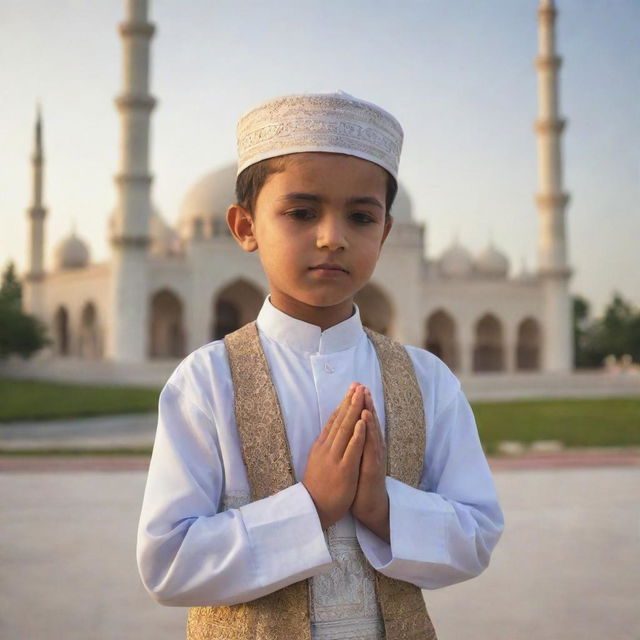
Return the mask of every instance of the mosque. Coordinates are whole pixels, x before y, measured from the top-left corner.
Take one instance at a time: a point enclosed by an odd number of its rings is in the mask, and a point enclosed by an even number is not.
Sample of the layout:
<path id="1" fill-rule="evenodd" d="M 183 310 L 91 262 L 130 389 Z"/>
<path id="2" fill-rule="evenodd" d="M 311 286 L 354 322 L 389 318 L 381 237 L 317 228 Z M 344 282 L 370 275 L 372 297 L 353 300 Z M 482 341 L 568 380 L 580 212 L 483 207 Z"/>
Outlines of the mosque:
<path id="1" fill-rule="evenodd" d="M 226 226 L 225 213 L 234 198 L 235 166 L 225 166 L 201 176 L 183 198 L 176 227 L 170 226 L 152 206 L 150 194 L 149 141 L 150 118 L 156 102 L 149 92 L 149 54 L 155 27 L 148 21 L 147 0 L 126 0 L 127 14 L 119 28 L 124 50 L 124 88 L 116 100 L 122 131 L 120 169 L 115 178 L 118 202 L 108 224 L 111 256 L 107 262 L 92 263 L 88 245 L 74 232 L 53 249 L 53 270 L 44 270 L 46 208 L 43 204 L 44 161 L 41 116 L 36 121 L 33 162 L 33 200 L 28 212 L 28 261 L 23 283 L 23 308 L 44 321 L 53 340 L 52 356 L 135 362 L 178 358 L 256 318 L 268 289 L 256 254 L 240 251 Z M 566 256 L 565 209 L 569 199 L 562 185 L 561 135 L 564 125 L 558 110 L 558 75 L 561 59 L 556 55 L 555 32 L 556 9 L 553 0 L 539 0 L 539 54 L 535 61 L 538 77 L 538 117 L 536 124 L 539 188 L 536 200 L 540 216 L 537 271 L 512 275 L 507 257 L 492 243 L 476 256 L 456 240 L 441 256 L 425 256 L 426 228 L 414 215 L 410 196 L 401 183 L 392 212 L 395 222 L 371 282 L 356 297 L 364 324 L 406 343 L 430 349 L 459 374 L 526 371 L 565 372 L 572 370 L 571 301 L 568 288 L 571 272 Z"/>

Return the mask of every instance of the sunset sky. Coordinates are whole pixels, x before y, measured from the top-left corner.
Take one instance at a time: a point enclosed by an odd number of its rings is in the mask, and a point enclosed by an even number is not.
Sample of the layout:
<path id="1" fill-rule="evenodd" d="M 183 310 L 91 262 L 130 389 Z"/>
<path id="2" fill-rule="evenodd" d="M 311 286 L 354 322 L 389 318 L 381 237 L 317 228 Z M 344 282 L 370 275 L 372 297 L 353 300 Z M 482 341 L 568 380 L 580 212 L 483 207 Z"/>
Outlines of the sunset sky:
<path id="1" fill-rule="evenodd" d="M 343 90 L 383 106 L 399 118 L 406 133 L 399 175 L 412 197 L 415 217 L 427 224 L 428 256 L 438 256 L 456 236 L 475 253 L 492 240 L 511 260 L 512 273 L 535 268 L 538 226 L 534 197 L 537 188 L 535 136 L 533 130 L 537 107 L 534 61 L 537 45 L 536 0 L 280 0 L 274 3 L 243 0 L 151 0 L 150 15 L 158 30 L 152 44 L 152 93 L 159 101 L 152 117 L 153 201 L 166 220 L 175 222 L 184 193 L 202 174 L 235 161 L 235 124 L 239 115 L 257 102 L 282 93 Z M 46 160 L 47 254 L 73 227 L 90 243 L 93 261 L 109 259 L 105 222 L 115 203 L 113 176 L 118 169 L 119 120 L 112 100 L 121 90 L 121 42 L 116 26 L 124 17 L 124 3 L 116 0 L 1 0 L 0 9 L 0 267 L 13 259 L 21 271 L 25 266 L 27 219 L 31 185 L 30 162 L 36 101 L 42 103 Z M 561 113 L 569 122 L 563 138 L 566 189 L 572 197 L 567 211 L 570 261 L 575 270 L 571 288 L 590 299 L 598 311 L 615 289 L 640 304 L 640 3 L 636 0 L 560 0 L 558 30 L 561 67 Z"/>

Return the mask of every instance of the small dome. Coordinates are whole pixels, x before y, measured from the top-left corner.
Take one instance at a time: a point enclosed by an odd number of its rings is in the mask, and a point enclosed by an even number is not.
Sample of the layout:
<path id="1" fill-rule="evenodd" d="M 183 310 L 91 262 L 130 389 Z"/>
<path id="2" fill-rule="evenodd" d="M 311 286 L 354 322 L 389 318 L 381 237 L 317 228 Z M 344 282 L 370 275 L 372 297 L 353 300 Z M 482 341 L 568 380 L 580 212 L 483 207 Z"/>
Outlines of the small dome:
<path id="1" fill-rule="evenodd" d="M 516 277 L 517 280 L 524 283 L 527 282 L 533 282 L 536 278 L 535 274 L 529 270 L 525 260 L 522 260 L 521 267 L 520 271 Z"/>
<path id="2" fill-rule="evenodd" d="M 391 214 L 396 222 L 412 222 L 413 218 L 412 214 L 413 208 L 412 202 L 408 192 L 401 182 L 400 184 L 399 182 L 397 194 L 391 209 Z"/>
<path id="3" fill-rule="evenodd" d="M 152 255 L 163 256 L 175 255 L 181 253 L 181 247 L 180 240 L 176 232 L 164 219 L 157 211 L 154 211 L 150 218 L 150 228 L 151 244 L 150 251 Z"/>
<path id="4" fill-rule="evenodd" d="M 485 277 L 498 278 L 503 278 L 507 277 L 509 270 L 509 259 L 491 243 L 476 257 L 475 264 L 475 268 L 478 274 Z"/>
<path id="5" fill-rule="evenodd" d="M 74 232 L 59 243 L 54 251 L 54 264 L 56 269 L 60 270 L 82 268 L 88 266 L 90 257 L 89 249 L 86 243 L 82 240 Z"/>
<path id="6" fill-rule="evenodd" d="M 190 237 L 194 235 L 194 228 L 198 225 L 201 229 L 219 227 L 213 223 L 214 219 L 223 220 L 226 228 L 226 213 L 229 206 L 235 202 L 236 165 L 232 164 L 206 174 L 199 179 L 188 191 L 183 199 L 179 211 L 179 219 L 178 226 L 180 235 Z"/>
<path id="7" fill-rule="evenodd" d="M 473 271 L 473 259 L 471 253 L 456 239 L 452 245 L 443 253 L 438 262 L 440 272 L 443 276 L 451 278 L 460 278 L 469 277 Z"/>

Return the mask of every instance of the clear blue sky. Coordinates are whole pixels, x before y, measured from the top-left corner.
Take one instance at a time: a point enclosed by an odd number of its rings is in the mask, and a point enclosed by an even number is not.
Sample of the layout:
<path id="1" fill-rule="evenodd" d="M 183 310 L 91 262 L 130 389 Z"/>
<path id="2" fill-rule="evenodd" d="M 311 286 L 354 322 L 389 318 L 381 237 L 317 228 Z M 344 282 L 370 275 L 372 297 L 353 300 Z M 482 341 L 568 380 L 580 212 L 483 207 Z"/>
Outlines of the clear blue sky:
<path id="1" fill-rule="evenodd" d="M 286 92 L 343 90 L 380 104 L 399 117 L 406 135 L 400 174 L 413 199 L 415 216 L 427 223 L 428 254 L 439 255 L 457 235 L 473 251 L 481 250 L 490 238 L 511 257 L 513 271 L 519 271 L 522 259 L 535 268 L 538 225 L 534 196 L 537 186 L 535 142 L 532 125 L 536 115 L 536 78 L 533 63 L 537 45 L 536 0 L 280 0 L 276 3 L 244 0 L 150 0 L 150 15 L 158 30 L 152 45 L 152 92 L 160 101 L 152 119 L 153 198 L 159 211 L 173 223 L 183 195 L 200 174 L 234 161 L 234 130 L 238 115 L 258 101 Z M 94 260 L 107 259 L 106 220 L 116 201 L 112 177 L 118 165 L 119 121 L 112 102 L 121 85 L 121 43 L 115 26 L 124 16 L 124 4 L 116 0 L 1 0 L 0 11 L 0 266 L 12 259 L 24 269 L 34 112 L 36 100 L 41 100 L 45 116 L 47 233 L 47 251 L 76 225 L 79 234 L 90 242 Z M 570 121 L 564 137 L 565 187 L 572 197 L 568 213 L 569 253 L 576 273 L 571 286 L 600 307 L 615 289 L 640 304 L 640 3 L 636 0 L 560 0 L 558 29 L 561 70 L 561 112 Z"/>

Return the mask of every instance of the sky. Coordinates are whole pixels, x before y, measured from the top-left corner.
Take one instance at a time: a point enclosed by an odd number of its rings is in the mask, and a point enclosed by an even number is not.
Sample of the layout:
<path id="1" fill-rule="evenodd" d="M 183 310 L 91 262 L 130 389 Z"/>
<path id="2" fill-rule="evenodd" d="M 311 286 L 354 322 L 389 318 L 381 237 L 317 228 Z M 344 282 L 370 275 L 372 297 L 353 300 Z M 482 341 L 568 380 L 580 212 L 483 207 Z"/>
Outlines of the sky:
<path id="1" fill-rule="evenodd" d="M 150 0 L 150 19 L 158 28 L 152 43 L 151 93 L 159 100 L 152 116 L 151 161 L 154 205 L 169 222 L 176 222 L 183 195 L 202 174 L 235 162 L 235 126 L 239 115 L 258 102 L 280 94 L 342 90 L 380 105 L 398 117 L 406 133 L 399 177 L 412 197 L 414 218 L 426 224 L 427 254 L 436 258 L 457 238 L 476 254 L 491 241 L 509 256 L 512 275 L 537 266 L 538 216 L 533 195 L 537 192 L 536 142 L 533 127 L 537 109 L 536 78 L 533 60 L 537 52 L 537 0 L 281 0 L 276 3 L 255 0 Z M 21 272 L 26 268 L 27 210 L 31 199 L 31 157 L 36 103 L 41 102 L 44 118 L 47 265 L 51 264 L 52 248 L 74 229 L 89 243 L 94 262 L 109 259 L 106 224 L 115 203 L 114 174 L 119 170 L 119 119 L 112 100 L 121 90 L 122 47 L 116 24 L 124 19 L 124 2 L 113 0 L 0 0 L 0 268 L 13 259 Z M 571 290 L 589 299 L 596 314 L 616 291 L 640 305 L 640 1 L 634 0 L 558 0 L 558 50 L 562 57 L 560 111 L 569 122 L 562 139 L 565 190 L 572 196 L 567 212 L 569 261 L 574 269 Z"/>

